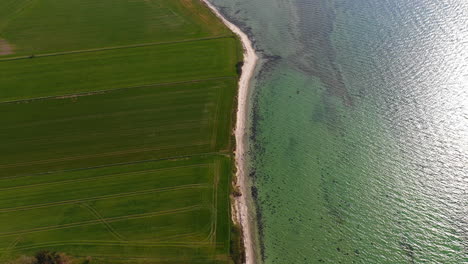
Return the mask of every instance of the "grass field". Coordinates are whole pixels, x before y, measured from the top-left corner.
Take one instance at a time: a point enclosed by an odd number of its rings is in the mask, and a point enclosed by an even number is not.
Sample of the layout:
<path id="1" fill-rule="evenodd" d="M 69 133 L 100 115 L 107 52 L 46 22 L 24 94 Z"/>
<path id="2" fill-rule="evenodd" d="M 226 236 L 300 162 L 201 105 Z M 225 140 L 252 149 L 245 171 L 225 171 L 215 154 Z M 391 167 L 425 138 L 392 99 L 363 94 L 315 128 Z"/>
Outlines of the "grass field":
<path id="1" fill-rule="evenodd" d="M 89 255 L 95 264 L 163 263 L 231 263 L 230 240 L 230 184 L 233 167 L 231 136 L 237 81 L 236 63 L 241 60 L 238 40 L 197 0 L 65 0 L 0 0 L 0 263 L 6 263 L 23 255 L 32 255 L 40 250 L 60 251 L 75 257 L 78 264 Z"/>
<path id="2" fill-rule="evenodd" d="M 186 261 L 196 263 L 209 263 L 215 256 L 226 262 L 229 248 L 228 240 L 229 236 L 229 200 L 227 186 L 229 186 L 230 158 L 219 155 L 211 155 L 182 159 L 139 163 L 77 171 L 50 173 L 47 177 L 27 176 L 0 180 L 1 191 L 0 196 L 0 238 L 1 252 L 6 255 L 19 251 L 32 254 L 40 249 L 47 248 L 70 253 L 76 256 L 94 256 L 96 263 L 113 263 L 114 259 L 124 260 L 125 255 L 152 260 L 173 260 L 178 263 Z"/>
<path id="3" fill-rule="evenodd" d="M 229 118 L 236 85 L 236 78 L 222 78 L 222 79 L 180 84 L 121 89 L 90 95 L 67 98 L 54 98 L 6 104 L 0 104 L 1 120 L 0 137 L 9 139 L 0 145 L 0 177 L 4 177 L 69 169 L 73 169 L 132 161 L 156 159 L 219 152 L 227 153 L 231 147 L 229 141 L 231 122 Z"/>
<path id="4" fill-rule="evenodd" d="M 5 39 L 14 46 L 16 55 L 49 53 L 54 52 L 98 48 L 156 42 L 184 40 L 219 36 L 232 35 L 214 16 L 209 10 L 201 5 L 198 0 L 68 0 L 64 1 L 50 0 L 1 0 L 0 17 L 0 37 Z"/>
<path id="5" fill-rule="evenodd" d="M 118 49 L 51 56 L 5 61 L 0 62 L 0 86 L 2 90 L 0 97 L 0 102 L 12 100 L 86 92 L 104 89 L 114 89 L 156 83 L 177 82 L 229 76 L 236 77 L 236 68 L 229 62 L 233 62 L 237 59 L 236 50 L 236 39 L 230 38 L 209 40 Z"/>

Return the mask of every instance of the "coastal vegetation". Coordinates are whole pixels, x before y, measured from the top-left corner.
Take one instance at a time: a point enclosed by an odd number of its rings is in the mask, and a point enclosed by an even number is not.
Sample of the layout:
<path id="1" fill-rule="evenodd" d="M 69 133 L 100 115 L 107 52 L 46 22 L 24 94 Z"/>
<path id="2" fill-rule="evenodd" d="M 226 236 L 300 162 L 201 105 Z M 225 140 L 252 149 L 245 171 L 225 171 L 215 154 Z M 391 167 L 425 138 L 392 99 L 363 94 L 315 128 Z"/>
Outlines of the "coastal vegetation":
<path id="1" fill-rule="evenodd" d="M 34 257 L 22 256 L 17 259 L 12 261 L 6 264 L 71 264 L 76 263 L 73 258 L 69 256 L 64 253 L 58 252 L 52 252 L 44 250 L 36 253 Z M 91 258 L 88 258 L 81 262 L 81 263 L 85 264 L 90 263 Z"/>
<path id="2" fill-rule="evenodd" d="M 231 179 L 233 170 L 233 146 L 232 133 L 236 92 L 242 53 L 239 41 L 199 0 L 74 0 L 66 1 L 44 0 L 4 0 L 0 5 L 0 131 L 1 139 L 0 149 L 0 263 L 38 262 L 38 256 L 53 259 L 61 257 L 71 263 L 125 264 L 130 263 L 232 263 L 239 255 L 240 236 L 237 231 L 231 236 L 232 227 L 230 212 Z"/>

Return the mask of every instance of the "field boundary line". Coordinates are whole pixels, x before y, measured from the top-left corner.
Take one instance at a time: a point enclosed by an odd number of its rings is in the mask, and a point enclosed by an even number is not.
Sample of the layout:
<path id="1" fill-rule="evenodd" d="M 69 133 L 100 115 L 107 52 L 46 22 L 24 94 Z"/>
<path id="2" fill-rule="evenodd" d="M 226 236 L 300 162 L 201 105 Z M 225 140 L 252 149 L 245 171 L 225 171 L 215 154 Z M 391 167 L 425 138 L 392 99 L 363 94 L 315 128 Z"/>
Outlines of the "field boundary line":
<path id="1" fill-rule="evenodd" d="M 163 258 L 153 257 L 146 257 L 148 256 L 138 257 L 134 256 L 122 257 L 115 255 L 96 255 L 98 256 L 93 256 L 93 259 L 101 259 L 108 260 L 112 259 L 123 260 L 121 259 L 129 260 L 150 261 L 154 261 L 151 263 L 178 263 L 176 264 L 183 263 L 193 263 L 193 258 L 183 257 L 167 257 Z M 200 260 L 205 262 L 196 262 L 199 263 L 213 263 L 213 258 L 208 256 L 205 257 Z M 87 257 L 85 256 L 80 256 L 83 257 Z"/>
<path id="2" fill-rule="evenodd" d="M 152 46 L 165 45 L 184 43 L 196 42 L 213 40 L 227 38 L 233 38 L 233 35 L 221 35 L 219 36 L 202 38 L 190 39 L 186 39 L 177 41 L 155 42 L 144 43 L 119 46 L 114 46 L 98 48 L 91 49 L 77 50 L 59 52 L 39 54 L 25 55 L 23 56 L 11 57 L 0 59 L 0 63 L 3 62 L 30 59 L 49 57 L 55 56 L 70 55 L 76 54 L 97 52 L 121 49 L 135 48 Z"/>
<path id="3" fill-rule="evenodd" d="M 174 156 L 157 159 L 142 160 L 131 162 L 114 163 L 95 166 L 64 170 L 51 171 L 39 173 L 31 174 L 26 174 L 14 176 L 4 177 L 0 177 L 0 180 L 17 178 L 26 177 L 46 175 L 54 174 L 59 173 L 73 172 L 78 171 L 89 170 L 103 168 L 120 166 L 137 164 L 162 161 L 173 160 L 188 158 L 196 157 L 211 156 L 222 155 L 230 152 L 227 151 L 219 151 L 217 152 L 207 152 L 189 155 Z"/>
<path id="4" fill-rule="evenodd" d="M 106 246 L 126 246 L 149 247 L 191 247 L 195 248 L 204 247 L 208 247 L 210 248 L 214 246 L 208 243 L 198 242 L 183 243 L 179 242 L 173 242 L 157 243 L 159 242 L 151 243 L 140 243 L 136 241 L 130 241 L 122 243 L 118 241 L 97 241 L 75 240 L 70 241 L 57 241 L 46 243 L 40 243 L 27 246 L 17 247 L 11 251 L 26 250 L 44 247 L 58 246 L 77 245 L 83 245 Z M 6 249 L 0 249 L 0 251 L 6 251 Z M 221 245 L 214 245 L 215 247 L 219 247 Z"/>
<path id="5" fill-rule="evenodd" d="M 140 241 L 128 241 L 102 240 L 70 240 L 66 241 L 54 241 L 42 243 L 37 243 L 33 245 L 36 246 L 42 246 L 52 244 L 50 243 L 57 244 L 67 243 L 80 244 L 93 244 L 100 245 L 98 244 L 105 245 L 126 245 L 139 246 L 139 245 L 143 246 L 164 245 L 168 244 L 175 245 L 210 245 L 210 243 L 206 242 L 160 242 L 156 241 L 152 242 Z M 17 247 L 19 248 L 30 247 L 28 246 L 23 246 L 21 247 Z"/>
<path id="6" fill-rule="evenodd" d="M 237 79 L 238 77 L 234 75 L 230 76 L 224 76 L 214 77 L 202 79 L 196 79 L 183 81 L 173 82 L 153 83 L 134 86 L 123 87 L 92 91 L 78 93 L 58 95 L 39 97 L 24 99 L 13 100 L 5 101 L 0 101 L 0 104 L 7 104 L 28 103 L 38 101 L 46 100 L 61 99 L 74 98 L 79 97 L 96 95 L 100 94 L 104 94 L 115 91 L 130 89 L 135 89 L 149 87 L 168 86 L 181 84 L 198 83 L 215 80 L 232 79 Z"/>
<path id="7" fill-rule="evenodd" d="M 125 149 L 116 151 L 97 153 L 85 155 L 71 156 L 59 158 L 54 158 L 42 160 L 37 160 L 15 163 L 6 164 L 0 165 L 0 169 L 11 168 L 15 168 L 27 166 L 37 165 L 41 165 L 57 163 L 64 162 L 81 160 L 93 158 L 113 157 L 118 156 L 141 153 L 146 152 L 166 150 L 182 147 L 180 145 L 165 145 L 167 146 L 162 146 L 132 149 Z M 190 147 L 207 145 L 209 143 L 201 140 L 190 145 L 184 145 L 183 147 Z"/>
<path id="8" fill-rule="evenodd" d="M 53 206 L 73 204 L 77 204 L 90 201 L 95 201 L 109 199 L 127 197 L 153 193 L 182 190 L 192 189 L 199 188 L 210 188 L 205 184 L 188 184 L 190 185 L 185 185 L 173 187 L 169 187 L 152 189 L 123 193 L 113 194 L 108 195 L 91 197 L 83 199 L 78 199 L 47 203 L 15 207 L 9 208 L 0 209 L 0 213 L 23 211 L 34 209 L 51 207 Z"/>
<path id="9" fill-rule="evenodd" d="M 194 205 L 192 206 L 184 207 L 176 209 L 170 210 L 165 210 L 163 211 L 146 213 L 130 215 L 122 216 L 107 218 L 102 218 L 107 222 L 115 222 L 125 220 L 131 220 L 151 217 L 158 216 L 182 213 L 193 211 L 203 208 L 202 206 L 198 205 Z M 19 235 L 35 233 L 39 232 L 55 230 L 84 226 L 97 224 L 102 223 L 102 219 L 96 219 L 74 223 L 52 226 L 42 227 L 25 230 L 21 230 L 15 231 L 10 232 L 0 233 L 0 237 L 5 237 L 13 235 Z"/>
<path id="10" fill-rule="evenodd" d="M 76 179 L 72 180 L 65 180 L 52 182 L 48 182 L 35 184 L 15 186 L 12 187 L 0 188 L 0 192 L 8 190 L 22 189 L 33 188 L 31 187 L 50 186 L 71 183 L 75 183 L 84 182 L 114 177 L 124 176 L 129 175 L 138 175 L 162 171 L 169 171 L 177 169 L 188 168 L 192 168 L 209 167 L 209 164 L 192 164 L 194 165 L 179 166 L 175 166 L 166 168 L 162 168 L 147 170 L 143 170 L 132 172 L 119 173 L 115 173 L 98 176 L 83 178 Z"/>
<path id="11" fill-rule="evenodd" d="M 102 224 L 104 224 L 110 233 L 116 238 L 120 241 L 124 241 L 125 239 L 112 227 L 98 211 L 89 204 L 87 203 L 81 203 L 81 205 L 93 214 L 97 219 L 101 220 Z"/>
<path id="12" fill-rule="evenodd" d="M 89 120 L 95 118 L 99 118 L 104 116 L 109 117 L 120 117 L 127 113 L 134 114 L 135 112 L 144 113 L 171 110 L 174 108 L 170 107 L 165 108 L 161 107 L 160 108 L 148 109 L 141 111 L 122 111 L 104 115 L 100 114 L 85 115 L 78 117 L 62 118 L 49 121 L 40 121 L 24 123 L 17 126 L 10 126 L 6 129 L 0 128 L 0 131 L 3 131 L 13 129 L 24 129 L 33 127 L 37 125 L 54 124 L 79 120 Z M 65 143 L 74 140 L 78 140 L 83 138 L 83 133 L 67 133 L 67 135 L 62 135 L 58 139 L 56 135 L 47 135 L 39 137 L 29 136 L 31 137 L 24 137 L 6 142 L 2 142 L 2 145 L 13 145 L 29 143 L 31 144 L 48 142 L 52 139 L 57 143 Z M 192 129 L 195 127 L 200 127 L 201 125 L 208 126 L 211 120 L 207 118 L 205 119 L 192 119 L 181 122 L 177 124 L 168 124 L 158 127 L 157 132 L 160 133 L 165 133 L 187 129 Z M 116 135 L 121 136 L 138 136 L 147 133 L 154 133 L 155 129 L 151 127 L 139 127 L 132 129 L 119 129 Z M 108 135 L 108 131 L 102 132 L 93 132 L 93 137 L 100 137 Z"/>

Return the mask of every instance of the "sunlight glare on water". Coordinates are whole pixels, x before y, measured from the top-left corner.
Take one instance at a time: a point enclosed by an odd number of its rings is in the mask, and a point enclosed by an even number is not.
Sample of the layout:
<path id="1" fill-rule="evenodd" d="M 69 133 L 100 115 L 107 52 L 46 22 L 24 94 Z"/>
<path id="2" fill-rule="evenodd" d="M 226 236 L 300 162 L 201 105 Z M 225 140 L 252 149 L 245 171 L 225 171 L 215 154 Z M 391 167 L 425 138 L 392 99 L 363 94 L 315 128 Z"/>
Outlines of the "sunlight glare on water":
<path id="1" fill-rule="evenodd" d="M 251 173 L 262 247 L 262 258 L 265 263 L 377 263 L 381 264 L 408 263 L 438 263 L 451 264 L 468 263 L 468 0 L 333 0 L 212 0 L 231 18 L 250 34 L 262 59 L 262 66 L 255 81 L 251 112 Z"/>

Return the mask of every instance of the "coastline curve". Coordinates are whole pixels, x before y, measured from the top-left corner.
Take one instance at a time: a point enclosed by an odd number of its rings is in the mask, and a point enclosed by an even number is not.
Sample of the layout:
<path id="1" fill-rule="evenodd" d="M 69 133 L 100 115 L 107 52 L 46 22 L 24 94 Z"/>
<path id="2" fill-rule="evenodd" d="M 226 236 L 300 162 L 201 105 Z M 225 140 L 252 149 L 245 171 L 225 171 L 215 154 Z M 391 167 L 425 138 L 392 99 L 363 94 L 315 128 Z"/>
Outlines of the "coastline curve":
<path id="1" fill-rule="evenodd" d="M 249 210 L 247 197 L 248 187 L 246 183 L 245 163 L 246 151 L 246 135 L 248 107 L 248 99 L 250 84 L 252 78 L 254 74 L 258 59 L 258 57 L 253 47 L 252 42 L 247 35 L 238 27 L 226 19 L 212 3 L 208 0 L 201 0 L 205 5 L 211 9 L 216 16 L 220 18 L 225 25 L 240 38 L 243 46 L 244 56 L 242 69 L 242 73 L 239 79 L 238 86 L 236 123 L 234 132 L 236 143 L 235 153 L 236 173 L 236 183 L 242 195 L 235 197 L 235 201 L 233 213 L 236 217 L 235 221 L 241 226 L 245 253 L 245 264 L 255 264 L 256 261 L 255 248 L 253 237 L 253 228 L 252 224 L 249 220 Z"/>

